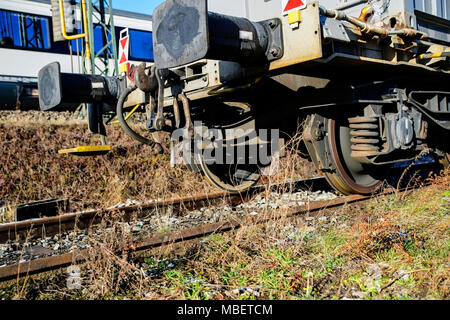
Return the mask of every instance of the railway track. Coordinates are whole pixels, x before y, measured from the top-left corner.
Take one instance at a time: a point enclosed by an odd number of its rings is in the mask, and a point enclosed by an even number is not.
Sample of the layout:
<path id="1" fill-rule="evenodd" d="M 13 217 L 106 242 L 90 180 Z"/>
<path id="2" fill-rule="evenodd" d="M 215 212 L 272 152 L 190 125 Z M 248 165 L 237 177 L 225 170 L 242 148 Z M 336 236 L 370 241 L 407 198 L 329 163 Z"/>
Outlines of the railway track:
<path id="1" fill-rule="evenodd" d="M 158 247 L 168 246 L 173 244 L 202 238 L 212 234 L 229 232 L 249 225 L 262 224 L 284 218 L 290 218 L 305 214 L 316 214 L 323 210 L 340 207 L 354 203 L 369 200 L 372 196 L 353 195 L 326 201 L 319 201 L 310 203 L 288 211 L 282 210 L 272 214 L 268 217 L 262 217 L 248 216 L 241 219 L 236 219 L 207 224 L 166 233 L 154 234 L 144 238 L 136 240 L 128 244 L 122 249 L 130 253 L 146 250 Z M 59 255 L 19 263 L 7 266 L 0 267 L 0 281 L 5 281 L 20 277 L 41 273 L 61 268 L 70 265 L 84 262 L 89 256 L 90 249 L 85 249 Z M 379 195 L 385 195 L 392 192 L 387 191 Z"/>
<path id="2" fill-rule="evenodd" d="M 0 245 L 10 241 L 22 241 L 48 237 L 75 230 L 87 230 L 98 224 L 106 217 L 116 212 L 120 212 L 124 213 L 124 218 L 129 221 L 132 217 L 137 219 L 148 216 L 150 211 L 159 210 L 163 210 L 169 208 L 174 211 L 191 210 L 197 208 L 211 205 L 223 201 L 234 205 L 244 202 L 256 194 L 270 188 L 321 190 L 331 190 L 323 177 L 309 179 L 279 184 L 264 184 L 253 187 L 251 191 L 245 194 L 238 194 L 234 195 L 223 192 L 160 201 L 154 200 L 136 205 L 126 206 L 119 206 L 106 209 L 92 210 L 83 212 L 63 214 L 55 217 L 50 217 L 10 223 L 0 224 Z"/>
<path id="3" fill-rule="evenodd" d="M 210 206 L 212 202 L 225 200 L 235 205 L 243 202 L 256 193 L 266 190 L 275 185 L 259 185 L 245 196 L 220 193 L 163 201 L 155 201 L 150 203 L 132 206 L 64 215 L 59 217 L 39 219 L 17 223 L 12 223 L 0 226 L 0 234 L 2 241 L 6 239 L 11 240 L 13 235 L 23 237 L 26 233 L 29 237 L 39 237 L 39 233 L 46 232 L 47 236 L 51 234 L 57 234 L 78 228 L 88 230 L 112 212 L 123 212 L 125 219 L 131 219 L 133 214 L 148 215 L 149 210 L 171 207 L 182 211 L 205 206 Z M 248 225 L 262 224 L 284 218 L 291 218 L 307 214 L 314 215 L 326 210 L 368 200 L 376 197 L 388 195 L 396 192 L 394 188 L 390 188 L 378 194 L 370 196 L 356 195 L 335 198 L 331 200 L 315 201 L 291 208 L 278 210 L 271 210 L 269 215 L 247 215 L 240 217 L 178 229 L 172 232 L 151 233 L 141 238 L 135 238 L 130 242 L 125 244 L 120 250 L 131 253 L 174 244 L 202 238 L 212 234 L 229 232 Z M 0 267 L 0 282 L 7 281 L 12 279 L 41 273 L 86 261 L 90 253 L 90 248 L 79 250 L 75 250 L 52 256 L 23 261 Z M 329 187 L 323 178 L 316 178 L 293 183 L 276 185 L 281 188 L 286 188 L 286 184 L 291 188 L 302 188 L 316 189 L 320 187 Z"/>

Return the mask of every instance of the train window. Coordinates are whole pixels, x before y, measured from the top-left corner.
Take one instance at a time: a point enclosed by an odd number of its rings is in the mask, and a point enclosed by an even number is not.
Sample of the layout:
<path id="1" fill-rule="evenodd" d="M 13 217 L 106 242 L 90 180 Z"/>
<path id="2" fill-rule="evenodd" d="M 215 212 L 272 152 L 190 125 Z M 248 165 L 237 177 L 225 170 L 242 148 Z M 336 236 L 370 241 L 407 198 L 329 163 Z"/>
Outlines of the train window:
<path id="1" fill-rule="evenodd" d="M 30 14 L 6 11 L 7 10 L 0 10 L 0 46 L 7 47 L 17 47 L 33 49 L 43 49 L 47 50 L 50 49 L 49 22 L 48 18 Z"/>
<path id="2" fill-rule="evenodd" d="M 102 27 L 99 25 L 95 25 L 94 28 L 94 50 L 95 54 L 99 54 L 101 50 L 102 50 L 104 46 L 103 31 Z M 81 52 L 81 45 L 80 40 L 72 40 L 71 43 L 72 45 L 72 49 L 75 54 Z M 78 23 L 77 29 L 74 31 L 78 34 L 81 33 L 80 27 L 80 23 Z M 112 46 L 113 45 L 110 45 L 110 49 L 108 52 L 109 58 L 111 58 Z M 109 34 L 106 40 L 107 41 L 111 41 L 111 38 Z M 78 46 L 77 44 L 78 41 Z"/>
<path id="3" fill-rule="evenodd" d="M 130 29 L 130 60 L 147 61 L 154 62 L 153 49 L 153 44 L 152 33 L 144 31 Z M 97 55 L 103 47 L 103 39 L 102 28 L 97 25 L 94 28 L 94 50 Z M 72 40 L 72 49 L 75 54 L 81 51 L 81 44 L 79 41 L 77 47 L 77 40 Z M 116 35 L 116 41 L 118 44 L 118 36 L 122 29 L 119 27 L 115 29 Z M 75 32 L 80 33 L 80 25 Z M 109 54 L 112 52 L 112 46 L 110 46 Z M 110 37 L 108 37 L 107 41 L 110 41 Z"/>
<path id="4" fill-rule="evenodd" d="M 129 33 L 130 33 L 130 60 L 154 61 L 153 48 L 153 44 L 152 33 L 150 32 L 135 30 L 130 29 Z"/>
<path id="5" fill-rule="evenodd" d="M 111 38 L 109 32 L 107 38 L 103 33 L 103 28 L 99 25 L 95 25 L 94 28 L 94 49 L 96 54 L 99 54 L 100 52 L 104 47 L 104 43 L 111 41 Z M 112 45 L 110 43 L 110 49 L 108 53 L 108 58 L 111 58 L 112 49 Z M 104 55 L 104 52 L 102 52 L 101 55 Z M 105 38 L 105 39 L 102 38 L 106 37 Z"/>

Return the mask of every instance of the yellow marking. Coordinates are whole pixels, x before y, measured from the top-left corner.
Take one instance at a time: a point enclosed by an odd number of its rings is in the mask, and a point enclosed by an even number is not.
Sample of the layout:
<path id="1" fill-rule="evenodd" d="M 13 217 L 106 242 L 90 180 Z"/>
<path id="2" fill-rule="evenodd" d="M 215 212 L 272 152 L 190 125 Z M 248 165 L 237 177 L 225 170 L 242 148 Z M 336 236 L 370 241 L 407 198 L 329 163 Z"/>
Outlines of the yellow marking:
<path id="1" fill-rule="evenodd" d="M 105 154 L 112 150 L 110 145 L 102 145 L 100 146 L 82 146 L 74 148 L 69 149 L 59 150 L 58 153 L 62 155 L 65 154 L 75 155 L 92 154 Z"/>
<path id="2" fill-rule="evenodd" d="M 128 69 L 128 67 L 127 63 L 120 65 L 120 73 L 127 73 Z"/>
<path id="3" fill-rule="evenodd" d="M 439 58 L 445 56 L 443 55 L 448 55 L 448 52 L 437 52 L 433 53 L 427 53 L 419 55 L 419 60 L 428 59 Z"/>
<path id="4" fill-rule="evenodd" d="M 127 115 L 124 119 L 126 121 L 131 117 L 140 106 L 140 104 L 139 104 L 135 106 L 133 110 L 129 113 Z M 119 121 L 117 120 L 115 121 L 110 122 L 110 124 L 119 124 Z"/>
<path id="5" fill-rule="evenodd" d="M 361 13 L 365 15 L 367 12 L 369 10 L 373 7 L 370 6 L 368 6 L 364 8 L 363 9 Z"/>
<path id="6" fill-rule="evenodd" d="M 289 24 L 293 24 L 299 22 L 301 22 L 301 12 L 300 10 L 296 10 L 291 12 L 288 14 L 288 20 Z"/>

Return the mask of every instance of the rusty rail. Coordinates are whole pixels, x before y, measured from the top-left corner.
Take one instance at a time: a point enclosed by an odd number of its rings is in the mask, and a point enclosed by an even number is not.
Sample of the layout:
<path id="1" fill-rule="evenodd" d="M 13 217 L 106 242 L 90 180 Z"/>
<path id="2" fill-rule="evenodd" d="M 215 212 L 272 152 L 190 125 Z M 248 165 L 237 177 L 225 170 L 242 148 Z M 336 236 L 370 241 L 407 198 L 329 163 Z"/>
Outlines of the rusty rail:
<path id="1" fill-rule="evenodd" d="M 74 230 L 76 228 L 83 230 L 88 229 L 94 225 L 100 223 L 105 216 L 115 212 L 125 212 L 125 218 L 131 218 L 131 214 L 137 212 L 141 213 L 137 215 L 144 215 L 147 211 L 171 206 L 180 208 L 184 206 L 191 207 L 201 205 L 206 202 L 225 198 L 228 194 L 220 192 L 212 194 L 160 201 L 145 204 L 107 209 L 93 210 L 84 212 L 63 214 L 56 217 L 51 217 L 4 224 L 0 225 L 0 243 L 4 243 L 8 241 L 24 240 L 26 239 L 30 240 L 38 238 L 51 236 Z M 229 200 L 234 200 L 230 196 Z"/>
<path id="2" fill-rule="evenodd" d="M 338 207 L 353 203 L 369 200 L 372 196 L 353 195 L 326 201 L 320 201 L 307 204 L 287 212 L 281 211 L 269 217 L 247 217 L 240 220 L 236 219 L 193 227 L 168 233 L 154 234 L 146 238 L 135 241 L 130 245 L 125 246 L 123 249 L 130 252 L 136 252 L 201 238 L 212 234 L 228 232 L 250 225 L 261 224 L 284 218 L 290 218 L 304 214 L 312 213 L 316 213 L 322 210 Z M 90 249 L 84 249 L 61 255 L 33 260 L 3 267 L 0 267 L 0 281 L 6 281 L 16 278 L 44 272 L 64 267 L 72 264 L 81 263 L 88 258 Z M 392 193 L 388 191 L 376 196 L 389 194 Z"/>
<path id="3" fill-rule="evenodd" d="M 282 184 L 260 185 L 254 187 L 249 193 L 245 194 L 232 195 L 225 192 L 220 192 L 209 194 L 182 198 L 159 201 L 144 204 L 122 207 L 108 209 L 94 210 L 84 212 L 63 214 L 59 216 L 24 221 L 4 224 L 0 224 L 0 244 L 10 241 L 24 240 L 27 239 L 28 241 L 40 238 L 50 237 L 59 234 L 72 231 L 76 229 L 81 230 L 86 230 L 99 223 L 107 216 L 115 212 L 123 212 L 125 221 L 129 221 L 135 212 L 138 219 L 148 217 L 148 212 L 153 210 L 171 207 L 175 210 L 193 209 L 207 205 L 211 205 L 212 202 L 223 200 L 233 204 L 243 202 L 256 193 L 264 190 L 267 188 L 285 185 L 289 187 L 300 188 L 304 188 L 327 189 L 327 183 L 323 177 L 307 179 Z"/>

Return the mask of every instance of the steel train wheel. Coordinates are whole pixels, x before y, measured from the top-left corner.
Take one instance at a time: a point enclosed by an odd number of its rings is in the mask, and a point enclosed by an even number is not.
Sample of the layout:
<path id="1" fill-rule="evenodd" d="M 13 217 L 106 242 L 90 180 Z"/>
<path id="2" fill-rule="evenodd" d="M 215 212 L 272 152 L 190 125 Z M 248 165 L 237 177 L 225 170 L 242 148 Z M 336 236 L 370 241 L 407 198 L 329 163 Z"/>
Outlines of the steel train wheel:
<path id="1" fill-rule="evenodd" d="M 206 178 L 210 183 L 223 190 L 230 193 L 239 193 L 244 192 L 256 184 L 261 179 L 261 173 L 258 165 L 248 164 L 223 164 L 209 164 L 206 160 L 202 153 L 201 155 L 197 155 L 197 161 L 201 170 Z M 215 106 L 214 111 L 214 123 L 207 125 L 217 129 L 222 130 L 244 128 L 248 129 L 254 126 L 254 120 L 253 116 L 249 115 L 250 107 L 248 104 L 236 102 L 225 102 L 220 106 Z M 220 124 L 215 121 L 220 118 Z"/>
<path id="2" fill-rule="evenodd" d="M 373 171 L 351 157 L 351 153 L 350 130 L 347 124 L 343 124 L 346 121 L 329 119 L 327 124 L 328 130 L 327 142 L 331 155 L 331 160 L 336 168 L 336 172 L 324 172 L 325 177 L 332 187 L 338 191 L 346 195 L 355 194 L 371 194 L 377 191 L 382 186 L 383 182 Z"/>
<path id="3" fill-rule="evenodd" d="M 261 176 L 260 170 L 257 165 L 215 165 L 217 164 L 210 165 L 206 164 L 202 156 L 200 160 L 201 167 L 204 174 L 208 181 L 222 190 L 232 193 L 239 193 L 244 192 L 256 184 L 259 180 Z"/>

